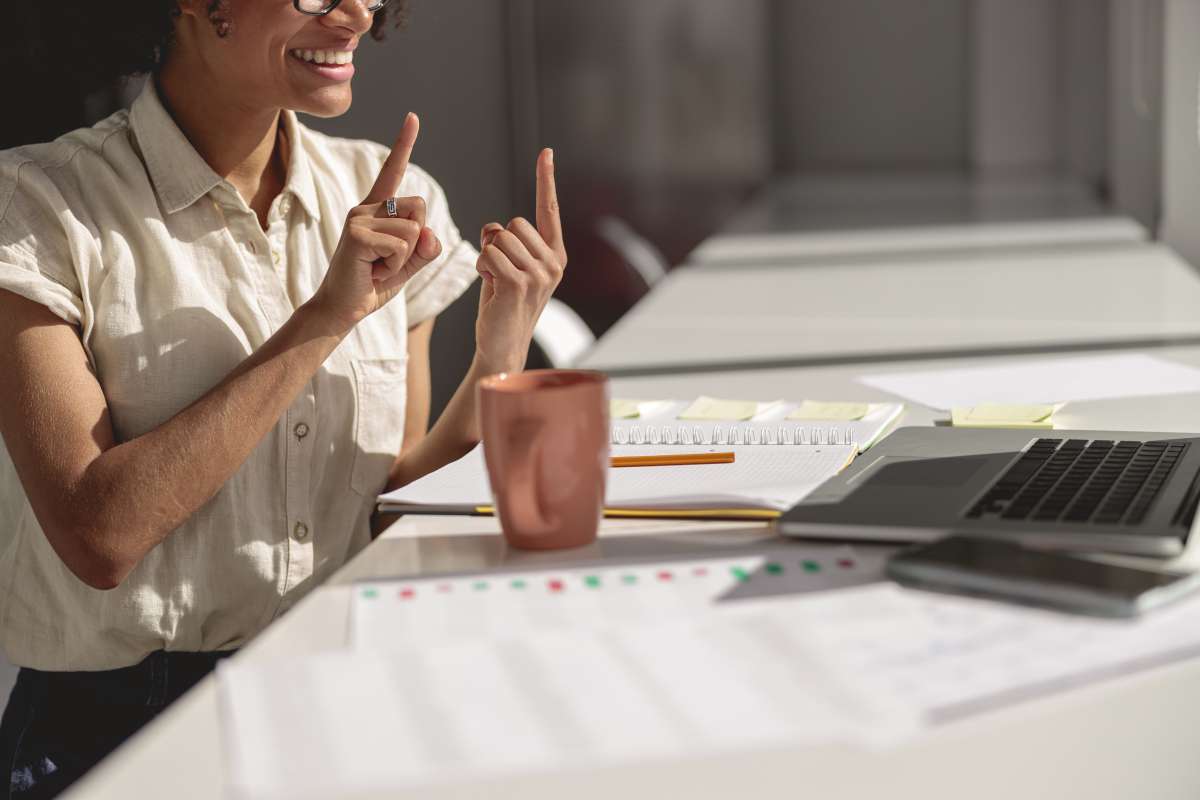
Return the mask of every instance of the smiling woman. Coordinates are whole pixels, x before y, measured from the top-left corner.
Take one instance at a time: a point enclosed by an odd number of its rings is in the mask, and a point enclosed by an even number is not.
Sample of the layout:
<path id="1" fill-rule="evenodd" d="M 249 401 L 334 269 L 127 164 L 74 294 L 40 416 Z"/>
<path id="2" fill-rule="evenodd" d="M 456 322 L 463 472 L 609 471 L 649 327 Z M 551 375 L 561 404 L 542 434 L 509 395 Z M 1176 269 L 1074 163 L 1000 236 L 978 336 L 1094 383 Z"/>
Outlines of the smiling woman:
<path id="1" fill-rule="evenodd" d="M 537 219 L 488 224 L 477 250 L 460 236 L 439 183 L 411 162 L 421 124 L 415 114 L 404 116 L 393 147 L 321 135 L 302 124 L 296 112 L 333 117 L 351 107 L 354 49 L 404 4 L 349 0 L 315 6 L 304 0 L 181 0 L 142 4 L 143 18 L 130 21 L 104 4 L 81 2 L 71 26 L 97 21 L 84 53 L 64 54 L 67 61 L 105 51 L 92 68 L 104 80 L 143 69 L 151 75 L 131 109 L 52 141 L 0 152 L 0 517 L 0 647 L 21 670 L 0 726 L 0 799 L 54 796 L 366 545 L 376 496 L 446 465 L 479 442 L 475 387 L 485 375 L 522 370 L 535 323 L 566 266 L 550 150 L 537 158 Z M 434 318 L 482 275 L 473 366 L 436 424 L 429 424 L 429 340 Z"/>

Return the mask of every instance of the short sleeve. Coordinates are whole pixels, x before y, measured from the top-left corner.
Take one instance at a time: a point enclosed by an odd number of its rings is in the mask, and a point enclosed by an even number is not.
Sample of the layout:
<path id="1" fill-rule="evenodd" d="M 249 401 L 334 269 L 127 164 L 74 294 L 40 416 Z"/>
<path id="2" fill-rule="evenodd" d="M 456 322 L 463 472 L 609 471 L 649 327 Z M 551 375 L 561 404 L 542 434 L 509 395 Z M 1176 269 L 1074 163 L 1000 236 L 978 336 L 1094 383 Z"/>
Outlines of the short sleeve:
<path id="1" fill-rule="evenodd" d="M 62 221 L 69 213 L 62 195 L 34 163 L 6 153 L 0 155 L 0 287 L 42 305 L 68 323 L 79 326 L 83 317 L 83 305 L 78 277 L 74 268 L 69 245 Z"/>
<path id="2" fill-rule="evenodd" d="M 434 179 L 418 167 L 410 165 L 403 190 L 425 197 L 427 208 L 426 224 L 438 237 L 443 249 L 442 255 L 419 272 L 405 287 L 407 323 L 410 328 L 433 318 L 463 294 L 477 276 L 476 265 L 478 253 L 474 247 L 463 239 L 451 216 L 444 191 Z M 411 188 L 406 184 L 413 183 Z"/>

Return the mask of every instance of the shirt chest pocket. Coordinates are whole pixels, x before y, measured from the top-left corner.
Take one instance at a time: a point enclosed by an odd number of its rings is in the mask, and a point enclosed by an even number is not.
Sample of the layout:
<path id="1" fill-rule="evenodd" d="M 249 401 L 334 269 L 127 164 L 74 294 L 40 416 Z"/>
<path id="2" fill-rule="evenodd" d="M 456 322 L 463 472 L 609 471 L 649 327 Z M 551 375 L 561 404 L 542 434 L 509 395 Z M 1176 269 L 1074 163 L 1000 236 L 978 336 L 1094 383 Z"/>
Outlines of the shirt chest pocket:
<path id="1" fill-rule="evenodd" d="M 406 409 L 406 376 L 407 356 L 391 358 L 353 360 L 355 403 L 354 434 L 355 449 L 350 480 L 351 488 L 362 496 L 375 496 L 384 488 L 390 468 L 399 452 L 403 438 Z"/>

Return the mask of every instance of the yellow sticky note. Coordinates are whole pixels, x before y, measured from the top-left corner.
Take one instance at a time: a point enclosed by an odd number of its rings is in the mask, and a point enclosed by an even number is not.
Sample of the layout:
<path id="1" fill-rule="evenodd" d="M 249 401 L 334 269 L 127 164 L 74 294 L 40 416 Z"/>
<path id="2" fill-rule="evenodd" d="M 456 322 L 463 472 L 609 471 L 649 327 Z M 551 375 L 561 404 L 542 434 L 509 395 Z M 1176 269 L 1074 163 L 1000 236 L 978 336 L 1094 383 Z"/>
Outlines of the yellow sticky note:
<path id="1" fill-rule="evenodd" d="M 755 401 L 726 400 L 708 397 L 700 397 L 678 416 L 681 420 L 708 420 L 737 421 L 750 420 L 757 412 L 759 404 Z"/>
<path id="2" fill-rule="evenodd" d="M 1055 410 L 1054 405 L 1024 405 L 982 404 L 977 406 L 952 408 L 951 413 L 952 424 L 956 427 L 999 428 L 1033 428 L 1048 429 L 1053 428 L 1052 416 Z"/>
<path id="3" fill-rule="evenodd" d="M 638 418 L 640 414 L 639 402 L 635 400 L 619 399 L 610 399 L 610 417 L 613 419 L 627 419 Z"/>
<path id="4" fill-rule="evenodd" d="M 861 420 L 869 411 L 868 403 L 848 402 L 833 402 L 805 400 L 786 418 L 790 420 L 827 420 L 850 421 Z"/>

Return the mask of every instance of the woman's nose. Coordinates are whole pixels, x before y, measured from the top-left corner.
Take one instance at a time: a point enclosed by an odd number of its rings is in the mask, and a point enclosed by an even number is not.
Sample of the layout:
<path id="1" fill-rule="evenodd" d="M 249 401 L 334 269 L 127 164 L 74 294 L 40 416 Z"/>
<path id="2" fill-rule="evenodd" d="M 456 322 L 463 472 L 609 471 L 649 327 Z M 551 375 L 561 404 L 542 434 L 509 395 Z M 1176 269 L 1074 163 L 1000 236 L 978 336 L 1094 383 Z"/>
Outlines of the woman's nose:
<path id="1" fill-rule="evenodd" d="M 369 0 L 342 0 L 333 11 L 321 18 L 324 23 L 333 26 L 345 28 L 359 34 L 364 33 L 370 29 L 373 21 L 374 13 L 368 9 Z"/>

